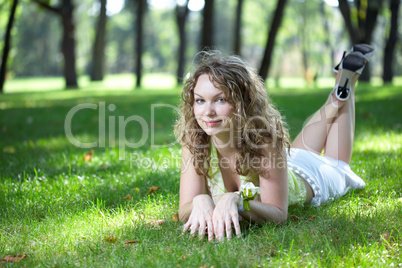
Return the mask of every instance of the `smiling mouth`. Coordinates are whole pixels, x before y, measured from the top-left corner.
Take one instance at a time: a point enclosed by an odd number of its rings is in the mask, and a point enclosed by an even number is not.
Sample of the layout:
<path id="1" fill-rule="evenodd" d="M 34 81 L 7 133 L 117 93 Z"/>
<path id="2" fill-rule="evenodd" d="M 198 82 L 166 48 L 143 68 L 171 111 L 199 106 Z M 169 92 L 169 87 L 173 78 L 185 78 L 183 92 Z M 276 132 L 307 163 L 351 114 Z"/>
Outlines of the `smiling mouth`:
<path id="1" fill-rule="evenodd" d="M 205 124 L 210 127 L 213 126 L 220 124 L 222 121 L 223 120 L 218 120 L 214 121 L 205 121 Z"/>

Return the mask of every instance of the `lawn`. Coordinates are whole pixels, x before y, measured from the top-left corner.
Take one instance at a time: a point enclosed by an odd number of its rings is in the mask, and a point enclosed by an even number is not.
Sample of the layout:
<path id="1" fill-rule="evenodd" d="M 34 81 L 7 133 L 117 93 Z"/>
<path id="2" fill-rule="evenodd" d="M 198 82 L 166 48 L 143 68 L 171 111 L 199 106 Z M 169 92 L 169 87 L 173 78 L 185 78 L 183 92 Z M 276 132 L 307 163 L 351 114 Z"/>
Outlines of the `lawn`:
<path id="1" fill-rule="evenodd" d="M 114 88 L 113 83 L 93 85 L 88 83 L 80 90 L 58 90 L 55 80 L 33 79 L 14 81 L 0 98 L 0 258 L 21 254 L 21 261 L 1 264 L 6 266 L 43 267 L 140 267 L 144 266 L 177 267 L 248 267 L 271 266 L 293 267 L 300 266 L 329 267 L 401 267 L 402 235 L 402 86 L 372 85 L 360 84 L 356 93 L 356 133 L 352 169 L 366 181 L 367 189 L 349 193 L 342 198 L 318 208 L 306 207 L 290 207 L 288 222 L 280 227 L 270 223 L 259 227 L 242 223 L 242 237 L 220 243 L 197 239 L 181 233 L 182 223 L 177 221 L 180 162 L 180 150 L 172 133 L 180 89 L 157 90 L 158 85 L 150 83 L 149 88 L 131 91 L 126 82 Z M 307 117 L 321 105 L 330 90 L 326 84 L 321 88 L 285 87 L 269 90 L 275 103 L 287 119 L 292 137 L 296 136 Z M 66 133 L 65 126 L 71 124 L 71 132 Z M 29 92 L 22 93 L 24 86 Z"/>

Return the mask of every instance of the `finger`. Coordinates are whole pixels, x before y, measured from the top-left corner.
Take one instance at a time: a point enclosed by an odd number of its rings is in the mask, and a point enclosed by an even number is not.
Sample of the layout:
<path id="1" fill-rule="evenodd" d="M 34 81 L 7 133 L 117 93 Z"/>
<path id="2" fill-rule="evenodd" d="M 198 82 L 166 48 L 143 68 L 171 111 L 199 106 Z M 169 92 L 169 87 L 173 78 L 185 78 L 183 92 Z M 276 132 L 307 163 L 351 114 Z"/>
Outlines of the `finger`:
<path id="1" fill-rule="evenodd" d="M 213 225 L 214 227 L 213 232 L 214 230 L 214 235 L 217 239 L 218 235 L 218 221 L 217 220 L 213 220 Z"/>
<path id="2" fill-rule="evenodd" d="M 201 240 L 204 236 L 206 232 L 206 223 L 205 221 L 201 221 L 199 229 L 199 237 Z"/>
<path id="3" fill-rule="evenodd" d="M 213 241 L 214 237 L 214 228 L 211 220 L 210 219 L 207 223 L 208 233 L 208 239 L 209 241 Z"/>
<path id="4" fill-rule="evenodd" d="M 218 222 L 218 229 L 216 237 L 219 239 L 217 240 L 221 242 L 222 240 L 223 242 L 224 234 L 224 220 L 223 222 L 222 220 Z"/>
<path id="5" fill-rule="evenodd" d="M 189 228 L 191 224 L 190 222 L 186 222 L 188 223 L 184 224 L 183 229 L 183 233 L 187 231 Z"/>
<path id="6" fill-rule="evenodd" d="M 236 216 L 232 218 L 234 227 L 235 229 L 236 236 L 239 237 L 241 236 L 241 230 L 239 222 L 238 216 Z"/>
<path id="7" fill-rule="evenodd" d="M 218 239 L 220 235 L 220 231 L 221 221 L 219 220 L 215 220 L 213 221 L 214 231 L 214 236 Z"/>
<path id="8" fill-rule="evenodd" d="M 193 237 L 194 236 L 198 228 L 199 224 L 198 223 L 196 224 L 191 225 L 190 230 L 191 230 L 190 233 Z"/>
<path id="9" fill-rule="evenodd" d="M 229 241 L 232 237 L 232 223 L 231 218 L 227 217 L 229 218 L 226 218 L 225 222 L 226 236 Z"/>

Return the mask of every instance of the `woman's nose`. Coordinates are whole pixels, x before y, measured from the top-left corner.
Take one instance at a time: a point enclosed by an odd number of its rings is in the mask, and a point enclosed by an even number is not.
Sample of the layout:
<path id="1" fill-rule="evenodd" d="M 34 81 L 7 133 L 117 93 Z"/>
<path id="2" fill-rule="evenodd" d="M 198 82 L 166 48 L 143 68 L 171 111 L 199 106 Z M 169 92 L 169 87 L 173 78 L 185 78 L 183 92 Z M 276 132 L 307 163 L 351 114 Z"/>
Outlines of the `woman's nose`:
<path id="1" fill-rule="evenodd" d="M 207 103 L 206 108 L 206 115 L 209 116 L 214 115 L 216 114 L 214 105 L 211 103 Z"/>

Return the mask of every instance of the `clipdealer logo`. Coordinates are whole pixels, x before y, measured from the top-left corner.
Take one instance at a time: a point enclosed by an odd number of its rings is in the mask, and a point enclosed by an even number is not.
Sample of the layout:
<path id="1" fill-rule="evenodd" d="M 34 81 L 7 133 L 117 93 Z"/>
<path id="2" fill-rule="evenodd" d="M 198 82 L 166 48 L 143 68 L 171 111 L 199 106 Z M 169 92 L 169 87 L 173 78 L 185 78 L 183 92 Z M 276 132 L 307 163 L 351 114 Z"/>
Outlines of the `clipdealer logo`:
<path id="1" fill-rule="evenodd" d="M 119 160 L 124 160 L 126 154 L 125 152 L 126 148 L 130 148 L 134 149 L 139 148 L 144 145 L 150 140 L 151 147 L 156 148 L 173 146 L 178 142 L 175 140 L 168 144 L 161 145 L 155 143 L 155 114 L 157 109 L 165 108 L 173 109 L 176 113 L 178 108 L 176 106 L 169 104 L 152 104 L 150 108 L 151 112 L 151 119 L 149 124 L 143 117 L 136 115 L 132 115 L 126 118 L 123 116 L 107 115 L 107 110 L 113 113 L 116 109 L 116 105 L 110 104 L 106 107 L 106 102 L 99 102 L 98 104 L 92 103 L 87 103 L 79 104 L 70 109 L 66 116 L 64 123 L 64 128 L 67 139 L 75 146 L 81 148 L 97 148 L 114 147 L 114 145 L 117 137 L 119 150 Z M 98 140 L 90 142 L 82 142 L 73 134 L 72 127 L 74 118 L 84 109 L 98 110 L 98 116 L 99 120 L 98 129 Z M 126 136 L 126 129 L 128 124 L 141 128 L 140 137 L 133 137 L 137 139 L 135 142 L 129 141 Z M 109 141 L 107 146 L 106 135 L 106 130 L 108 130 L 108 135 Z M 117 125 L 117 134 L 116 131 L 116 123 Z"/>

